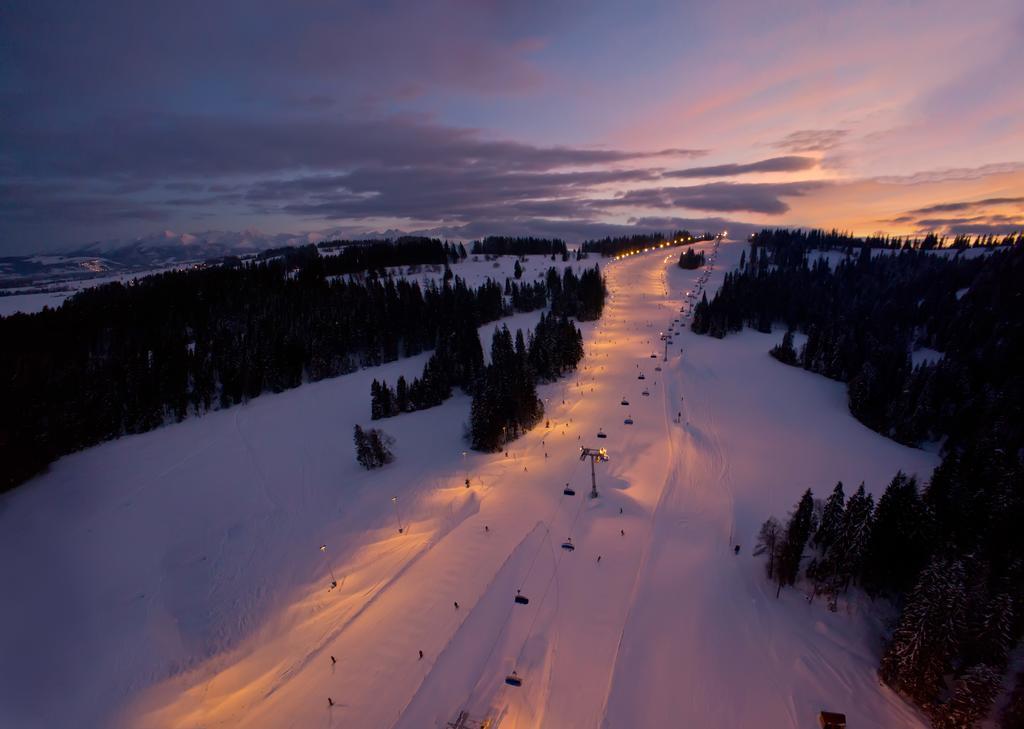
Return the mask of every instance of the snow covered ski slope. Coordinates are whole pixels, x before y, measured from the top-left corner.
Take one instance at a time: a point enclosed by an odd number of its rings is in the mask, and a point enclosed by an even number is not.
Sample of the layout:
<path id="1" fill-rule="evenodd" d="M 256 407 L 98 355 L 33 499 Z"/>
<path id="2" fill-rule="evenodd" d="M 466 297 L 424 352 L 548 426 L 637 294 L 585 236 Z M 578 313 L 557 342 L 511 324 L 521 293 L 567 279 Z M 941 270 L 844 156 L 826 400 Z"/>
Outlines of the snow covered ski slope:
<path id="1" fill-rule="evenodd" d="M 840 479 L 879 494 L 898 468 L 927 479 L 938 459 L 879 437 L 848 415 L 843 385 L 776 362 L 766 352 L 782 336 L 747 332 L 720 340 L 694 336 L 681 321 L 686 291 L 714 290 L 745 246 L 722 243 L 709 272 L 678 269 L 677 253 L 652 252 L 604 265 L 612 295 L 602 321 L 584 326 L 587 356 L 575 378 L 540 388 L 549 420 L 498 455 L 463 454 L 467 398 L 380 423 L 397 440 L 396 463 L 378 472 L 361 473 L 352 460 L 351 424 L 368 422 L 368 381 L 419 372 L 419 357 L 313 385 L 64 458 L 48 474 L 13 493 L 0 517 L 0 550 L 25 562 L 0 566 L 0 581 L 22 597 L 2 604 L 0 724 L 21 726 L 441 728 L 462 712 L 500 728 L 814 727 L 819 709 L 844 711 L 853 727 L 919 727 L 921 719 L 875 679 L 879 624 L 856 603 L 834 614 L 790 588 L 777 601 L 751 548 L 759 524 L 771 513 L 782 518 L 808 486 L 822 496 Z M 606 448 L 610 461 L 596 464 L 599 498 L 590 500 L 590 464 L 580 460 L 580 447 Z M 673 327 L 667 360 L 660 335 Z"/>

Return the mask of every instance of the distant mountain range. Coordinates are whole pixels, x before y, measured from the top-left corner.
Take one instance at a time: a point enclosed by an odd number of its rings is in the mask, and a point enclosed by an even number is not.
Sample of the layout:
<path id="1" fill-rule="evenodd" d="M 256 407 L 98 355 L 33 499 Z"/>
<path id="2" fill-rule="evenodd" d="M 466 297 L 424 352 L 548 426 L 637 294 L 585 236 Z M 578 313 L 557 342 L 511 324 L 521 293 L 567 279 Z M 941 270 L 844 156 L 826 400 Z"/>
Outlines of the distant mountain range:
<path id="1" fill-rule="evenodd" d="M 301 245 L 322 240 L 320 235 L 265 234 L 258 231 L 229 232 L 225 231 L 211 231 L 195 234 L 165 231 L 127 242 L 116 240 L 96 242 L 68 251 L 65 255 L 69 257 L 94 257 L 107 259 L 125 267 L 149 266 L 191 262 L 232 255 L 252 254 L 268 248 L 292 245 Z"/>
<path id="2" fill-rule="evenodd" d="M 219 258 L 230 255 L 252 255 L 269 248 L 303 245 L 339 237 L 351 237 L 350 231 L 333 230 L 304 234 L 269 234 L 258 231 L 209 231 L 195 234 L 174 232 L 168 230 L 127 242 L 123 240 L 98 241 L 61 252 L 21 256 L 0 257 L 0 288 L 43 286 L 62 281 L 84 279 L 111 273 L 129 273 Z M 399 233 L 389 231 L 373 235 L 361 234 L 362 238 L 388 237 Z"/>

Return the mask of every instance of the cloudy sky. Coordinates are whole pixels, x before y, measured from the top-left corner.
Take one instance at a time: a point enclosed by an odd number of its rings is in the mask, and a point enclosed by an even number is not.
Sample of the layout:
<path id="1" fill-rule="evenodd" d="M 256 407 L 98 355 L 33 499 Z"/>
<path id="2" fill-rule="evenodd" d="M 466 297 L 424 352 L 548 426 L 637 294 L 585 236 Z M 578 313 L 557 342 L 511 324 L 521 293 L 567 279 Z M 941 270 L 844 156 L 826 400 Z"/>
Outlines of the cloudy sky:
<path id="1" fill-rule="evenodd" d="M 818 2 L 490 1 L 164 0 L 7 0 L 0 15 L 0 254 L 57 250 L 98 240 L 131 239 L 160 232 L 257 231 L 266 234 L 356 235 L 401 229 L 469 239 L 489 233 L 557 235 L 572 240 L 622 231 L 749 225 L 828 226 L 859 232 L 1003 232 L 1024 227 L 1024 5 L 1019 0 Z"/>

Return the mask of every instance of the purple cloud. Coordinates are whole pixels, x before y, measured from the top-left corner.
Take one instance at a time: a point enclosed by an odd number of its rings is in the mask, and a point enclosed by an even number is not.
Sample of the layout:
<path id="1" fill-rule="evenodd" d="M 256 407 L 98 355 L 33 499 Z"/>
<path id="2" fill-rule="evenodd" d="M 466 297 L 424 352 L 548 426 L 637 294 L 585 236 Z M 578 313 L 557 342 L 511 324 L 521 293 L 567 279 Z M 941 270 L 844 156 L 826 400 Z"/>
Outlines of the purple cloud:
<path id="1" fill-rule="evenodd" d="M 799 153 L 819 151 L 827 151 L 840 145 L 849 134 L 849 130 L 843 129 L 809 129 L 795 131 L 775 142 L 770 146 L 794 153 Z"/>
<path id="2" fill-rule="evenodd" d="M 603 200 L 594 204 L 599 207 L 684 208 L 709 211 L 730 212 L 744 211 L 767 214 L 781 214 L 789 210 L 788 204 L 784 202 L 783 197 L 801 196 L 826 186 L 822 181 L 808 181 L 804 182 L 751 184 L 741 183 L 718 183 L 681 187 L 668 187 L 630 191 L 610 200 Z"/>
<path id="3" fill-rule="evenodd" d="M 665 177 L 693 178 L 738 176 L 748 174 L 770 172 L 790 172 L 811 169 L 817 166 L 817 161 L 814 157 L 798 156 L 781 156 L 744 164 L 725 164 L 713 166 L 694 167 L 665 173 Z"/>

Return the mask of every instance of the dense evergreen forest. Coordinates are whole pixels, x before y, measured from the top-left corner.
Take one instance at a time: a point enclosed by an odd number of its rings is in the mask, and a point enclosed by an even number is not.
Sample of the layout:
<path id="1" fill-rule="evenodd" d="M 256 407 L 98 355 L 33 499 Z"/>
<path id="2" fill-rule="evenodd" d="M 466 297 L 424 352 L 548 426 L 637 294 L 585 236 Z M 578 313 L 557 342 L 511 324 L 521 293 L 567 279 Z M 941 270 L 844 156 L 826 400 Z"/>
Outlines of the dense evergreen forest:
<path id="1" fill-rule="evenodd" d="M 544 417 L 543 405 L 536 392 L 536 383 L 554 381 L 566 373 L 574 370 L 584 353 L 581 333 L 567 317 L 543 316 L 528 341 L 524 340 L 522 331 L 517 329 L 514 339 L 506 326 L 494 331 L 491 348 L 491 360 L 474 388 L 470 414 L 470 441 L 473 449 L 483 451 L 495 451 L 535 425 Z"/>
<path id="2" fill-rule="evenodd" d="M 7 490 L 37 473 L 57 457 L 121 435 L 148 431 L 166 422 L 245 401 L 268 391 L 279 391 L 425 351 L 452 346 L 482 325 L 512 313 L 499 284 L 490 280 L 474 290 L 447 271 L 443 284 L 426 286 L 376 275 L 360 280 L 335 276 L 331 262 L 336 256 L 321 256 L 313 245 L 288 250 L 263 261 L 223 265 L 161 274 L 84 290 L 57 309 L 0 318 L 0 336 L 6 345 L 0 352 L 0 463 L 0 489 Z M 549 292 L 552 309 L 583 318 L 595 315 L 595 305 L 587 293 L 601 280 L 596 267 L 591 273 L 559 277 L 559 286 Z M 372 252 L 376 244 L 359 248 L 372 265 L 413 264 L 430 249 L 446 251 L 438 241 L 407 241 L 395 258 Z"/>
<path id="3" fill-rule="evenodd" d="M 517 237 L 491 236 L 479 241 L 473 241 L 471 248 L 472 255 L 557 255 L 562 256 L 564 260 L 568 260 L 568 251 L 565 241 L 558 239 L 548 239 L 529 237 Z"/>
<path id="4" fill-rule="evenodd" d="M 585 241 L 581 245 L 579 250 L 584 253 L 597 253 L 604 257 L 608 257 L 639 252 L 650 246 L 665 243 L 673 246 L 690 244 L 697 241 L 714 239 L 713 235 L 708 232 L 696 237 L 686 230 L 679 230 L 666 237 L 660 233 L 642 234 Z"/>
<path id="5" fill-rule="evenodd" d="M 339 275 L 398 266 L 423 265 L 445 265 L 465 259 L 468 255 L 463 244 L 451 244 L 435 239 L 416 237 L 404 237 L 393 240 L 377 241 L 329 241 L 318 244 L 317 249 L 321 252 L 320 261 L 325 275 Z M 287 249 L 290 255 L 297 249 Z"/>
<path id="6" fill-rule="evenodd" d="M 1009 246 L 1024 239 L 1024 234 L 1020 233 L 997 236 L 993 234 L 972 236 L 968 235 L 957 235 L 952 237 L 931 233 L 921 237 L 911 236 L 894 236 L 882 235 L 859 237 L 837 231 L 786 229 L 764 229 L 750 237 L 751 243 L 773 249 L 784 248 L 793 255 L 814 250 L 837 250 L 852 253 L 863 248 L 910 249 L 914 250 L 959 249 L 981 247 Z"/>
<path id="7" fill-rule="evenodd" d="M 526 348 L 531 383 L 536 380 L 551 381 L 575 366 L 582 354 L 582 340 L 579 331 L 569 320 L 570 316 L 582 321 L 600 318 L 605 303 L 606 289 L 599 267 L 595 265 L 578 276 L 568 266 L 560 276 L 554 267 L 549 268 L 545 281 L 519 287 L 506 278 L 506 295 L 510 292 L 514 308 L 523 312 L 545 307 L 550 301 L 551 317 L 543 315 Z M 371 385 L 371 413 L 374 420 L 437 406 L 450 397 L 454 386 L 461 387 L 465 392 L 476 395 L 481 385 L 490 375 L 484 369 L 482 348 L 475 328 L 468 327 L 439 338 L 437 347 L 425 365 L 422 376 L 409 383 L 404 377 L 399 377 L 394 388 L 375 379 Z M 510 360 L 500 359 L 498 371 L 503 372 Z M 517 300 L 521 305 L 528 294 L 528 306 L 516 306 Z M 517 343 L 523 334 L 517 330 Z M 506 432 L 519 432 L 510 428 Z"/>
<path id="8" fill-rule="evenodd" d="M 587 253 L 597 253 L 604 257 L 611 257 L 629 251 L 641 250 L 645 247 L 663 242 L 667 239 L 660 233 L 640 234 L 635 235 L 584 241 L 580 247 L 580 251 Z"/>
<path id="9" fill-rule="evenodd" d="M 847 383 L 850 413 L 873 429 L 906 444 L 941 443 L 942 461 L 924 488 L 911 477 L 898 472 L 877 503 L 860 485 L 851 495 L 838 483 L 823 502 L 806 492 L 784 525 L 772 517 L 762 526 L 757 552 L 767 556 L 766 569 L 780 589 L 806 579 L 811 601 L 820 595 L 833 610 L 840 596 L 853 585 L 896 604 L 900 615 L 887 641 L 879 672 L 882 680 L 917 703 L 938 727 L 969 727 L 989 712 L 1007 669 L 1009 655 L 1024 631 L 1024 436 L 1024 316 L 1024 238 L 976 239 L 866 240 L 819 232 L 767 231 L 752 237 L 750 250 L 712 301 L 702 300 L 695 312 L 693 331 L 720 337 L 749 325 L 764 332 L 781 323 L 790 330 L 772 353 L 780 360 Z M 992 244 L 1004 244 L 978 257 L 931 250 L 943 245 L 962 249 Z M 910 353 L 923 346 L 941 353 L 939 360 L 914 365 Z M 1006 717 L 1020 716 L 1024 691 L 1017 690 Z M 793 345 L 795 330 L 807 336 L 798 352 Z M 832 250 L 832 265 L 817 251 Z"/>
<path id="10" fill-rule="evenodd" d="M 680 268 L 688 270 L 695 270 L 705 264 L 705 255 L 703 251 L 699 252 L 695 252 L 691 249 L 686 249 L 680 256 L 677 264 Z"/>

